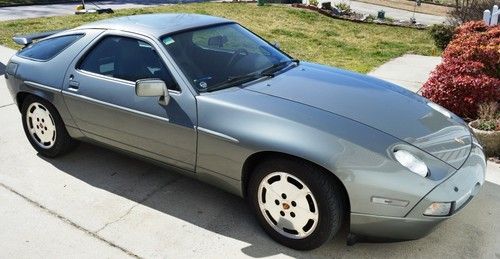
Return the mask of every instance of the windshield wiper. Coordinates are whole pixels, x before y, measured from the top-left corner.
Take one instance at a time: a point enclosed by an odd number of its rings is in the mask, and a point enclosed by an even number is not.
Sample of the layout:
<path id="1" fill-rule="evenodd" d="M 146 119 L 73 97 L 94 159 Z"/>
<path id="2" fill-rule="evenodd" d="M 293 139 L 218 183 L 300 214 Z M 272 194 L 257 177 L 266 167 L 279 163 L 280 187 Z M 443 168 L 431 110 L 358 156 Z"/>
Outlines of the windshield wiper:
<path id="1" fill-rule="evenodd" d="M 276 63 L 269 67 L 263 70 L 262 71 L 260 74 L 262 76 L 274 76 L 277 71 L 279 71 L 287 66 L 292 62 L 297 64 L 298 65 L 300 61 L 297 59 L 289 59 L 291 60 L 287 60 Z"/>
<path id="2" fill-rule="evenodd" d="M 295 59 L 289 59 L 291 60 L 282 61 L 275 64 L 265 69 L 258 73 L 252 73 L 243 75 L 235 76 L 228 77 L 226 80 L 221 83 L 207 89 L 207 92 L 215 91 L 233 86 L 238 85 L 264 77 L 273 77 L 277 71 L 281 70 L 288 65 L 293 62 L 299 64 L 299 60 Z"/>
<path id="3" fill-rule="evenodd" d="M 261 73 L 252 73 L 248 74 L 237 76 L 228 77 L 226 80 L 221 83 L 207 89 L 208 92 L 218 90 L 232 86 L 245 83 L 245 82 L 252 81 L 259 78 L 263 76 Z"/>

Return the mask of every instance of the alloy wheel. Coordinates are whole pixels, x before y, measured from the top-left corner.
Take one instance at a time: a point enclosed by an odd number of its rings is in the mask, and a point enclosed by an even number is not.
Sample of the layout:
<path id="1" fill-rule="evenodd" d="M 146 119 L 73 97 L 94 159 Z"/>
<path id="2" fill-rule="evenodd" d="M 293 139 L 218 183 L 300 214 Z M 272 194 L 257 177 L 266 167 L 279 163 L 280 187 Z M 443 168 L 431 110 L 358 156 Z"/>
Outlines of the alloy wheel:
<path id="1" fill-rule="evenodd" d="M 259 192 L 258 203 L 264 217 L 270 226 L 282 235 L 294 239 L 303 239 L 313 233 L 318 223 L 319 214 L 316 199 L 308 187 L 298 178 L 290 174 L 283 172 L 275 172 L 266 176 L 261 182 L 259 186 Z"/>
<path id="2" fill-rule="evenodd" d="M 26 112 L 26 121 L 28 128 L 29 134 L 36 144 L 42 148 L 47 149 L 51 148 L 55 143 L 57 134 L 56 133 L 56 128 L 55 123 L 53 117 L 47 108 L 42 104 L 37 102 L 33 102 L 28 108 Z"/>

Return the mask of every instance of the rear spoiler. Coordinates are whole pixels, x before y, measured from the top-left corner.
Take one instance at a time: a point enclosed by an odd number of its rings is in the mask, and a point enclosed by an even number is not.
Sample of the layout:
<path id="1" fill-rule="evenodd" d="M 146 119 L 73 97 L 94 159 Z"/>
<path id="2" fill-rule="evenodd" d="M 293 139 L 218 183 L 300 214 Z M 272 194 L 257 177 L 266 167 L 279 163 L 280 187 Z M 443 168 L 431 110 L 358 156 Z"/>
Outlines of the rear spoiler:
<path id="1" fill-rule="evenodd" d="M 42 39 L 57 33 L 64 31 L 65 30 L 53 30 L 55 31 L 50 31 L 38 33 L 23 35 L 14 36 L 13 38 L 12 38 L 14 42 L 20 45 L 26 46 L 30 44 L 35 40 L 37 40 Z"/>

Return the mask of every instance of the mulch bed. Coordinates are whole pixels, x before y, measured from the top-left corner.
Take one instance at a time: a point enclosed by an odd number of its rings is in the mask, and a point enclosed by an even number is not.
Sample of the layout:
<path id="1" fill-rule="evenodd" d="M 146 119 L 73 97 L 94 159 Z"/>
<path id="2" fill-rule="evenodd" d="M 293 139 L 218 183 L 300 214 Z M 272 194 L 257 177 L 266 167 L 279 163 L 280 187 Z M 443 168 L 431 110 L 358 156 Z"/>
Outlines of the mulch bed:
<path id="1" fill-rule="evenodd" d="M 406 22 L 402 22 L 389 20 L 378 20 L 380 19 L 370 20 L 366 19 L 367 16 L 362 14 L 356 13 L 354 12 L 349 15 L 337 15 L 333 14 L 331 10 L 323 9 L 317 7 L 313 5 L 297 4 L 292 4 L 292 7 L 311 10 L 311 11 L 315 11 L 326 16 L 336 19 L 346 20 L 354 22 L 365 23 L 372 23 L 385 25 L 390 26 L 404 27 L 408 28 L 423 29 L 427 29 L 428 25 L 418 24 L 413 24 L 409 22 L 411 21 Z"/>

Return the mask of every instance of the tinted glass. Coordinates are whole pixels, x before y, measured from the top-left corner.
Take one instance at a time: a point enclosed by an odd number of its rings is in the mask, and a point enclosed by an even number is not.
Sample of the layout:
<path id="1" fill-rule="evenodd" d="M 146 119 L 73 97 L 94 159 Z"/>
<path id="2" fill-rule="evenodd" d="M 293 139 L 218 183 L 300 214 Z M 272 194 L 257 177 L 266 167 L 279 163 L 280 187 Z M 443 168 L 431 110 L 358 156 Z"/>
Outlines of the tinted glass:
<path id="1" fill-rule="evenodd" d="M 166 49 L 183 72 L 197 90 L 202 91 L 208 91 L 221 87 L 232 78 L 259 72 L 276 64 L 289 60 L 289 57 L 239 25 L 237 24 L 225 24 L 188 31 L 166 36 L 161 39 Z M 227 87 L 232 86 L 227 83 Z"/>
<path id="2" fill-rule="evenodd" d="M 219 26 L 208 29 L 193 31 L 192 34 L 192 39 L 193 43 L 199 47 L 209 49 L 221 50 L 234 51 L 240 49 L 244 49 L 251 52 L 256 53 L 260 53 L 259 46 L 260 46 L 253 37 L 249 37 L 241 30 L 235 25 L 230 25 L 226 26 Z"/>
<path id="3" fill-rule="evenodd" d="M 130 38 L 115 36 L 110 36 L 101 40 L 84 58 L 80 63 L 79 69 L 99 74 L 134 82 L 139 79 L 158 78 L 164 81 L 170 89 L 178 90 L 178 87 L 167 68 L 165 66 L 153 47 L 149 44 L 140 40 Z"/>
<path id="4" fill-rule="evenodd" d="M 67 47 L 73 43 L 78 39 L 84 35 L 79 34 L 77 35 L 70 35 L 58 37 L 40 41 L 36 43 L 30 45 L 19 52 L 18 55 L 23 57 L 45 61 L 50 59 L 54 57 Z"/>

